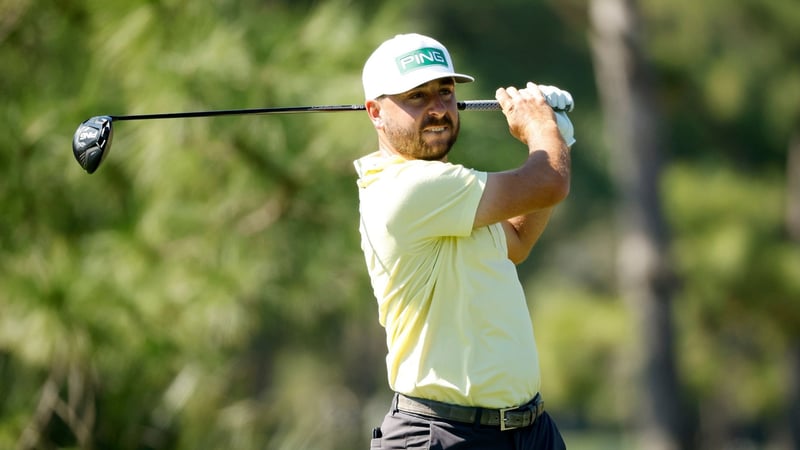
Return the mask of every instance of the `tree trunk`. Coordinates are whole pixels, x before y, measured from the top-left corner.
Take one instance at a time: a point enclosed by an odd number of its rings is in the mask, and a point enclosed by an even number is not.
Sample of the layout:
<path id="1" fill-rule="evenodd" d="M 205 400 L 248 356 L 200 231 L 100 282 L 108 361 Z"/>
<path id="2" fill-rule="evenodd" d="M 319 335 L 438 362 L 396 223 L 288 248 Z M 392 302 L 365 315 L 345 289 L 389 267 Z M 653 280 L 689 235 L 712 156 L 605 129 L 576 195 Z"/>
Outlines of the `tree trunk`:
<path id="1" fill-rule="evenodd" d="M 786 225 L 787 233 L 791 242 L 800 243 L 800 130 L 796 130 L 790 140 L 787 156 L 787 174 L 786 205 L 787 209 L 786 218 Z"/>
<path id="2" fill-rule="evenodd" d="M 660 145 L 662 141 L 652 79 L 640 46 L 639 25 L 640 20 L 634 0 L 591 0 L 589 4 L 592 30 L 591 44 L 599 93 L 602 104 L 611 154 L 611 170 L 618 194 L 617 213 L 619 240 L 617 265 L 620 293 L 634 313 L 640 345 L 635 356 L 637 399 L 634 420 L 641 443 L 638 447 L 653 450 L 671 450 L 681 448 L 682 434 L 680 395 L 675 371 L 673 325 L 671 306 L 675 282 L 667 257 L 668 237 L 658 191 L 659 177 L 662 166 Z"/>

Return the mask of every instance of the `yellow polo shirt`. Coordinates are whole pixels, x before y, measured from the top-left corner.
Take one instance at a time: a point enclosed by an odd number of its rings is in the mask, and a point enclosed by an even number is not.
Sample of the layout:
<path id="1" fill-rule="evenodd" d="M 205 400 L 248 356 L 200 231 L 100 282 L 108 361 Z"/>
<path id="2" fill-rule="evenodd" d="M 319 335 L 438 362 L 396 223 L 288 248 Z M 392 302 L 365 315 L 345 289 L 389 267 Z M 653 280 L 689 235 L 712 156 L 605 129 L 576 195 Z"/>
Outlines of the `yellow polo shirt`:
<path id="1" fill-rule="evenodd" d="M 461 405 L 500 408 L 521 405 L 533 398 L 540 388 L 540 371 L 532 323 L 515 265 L 508 259 L 505 235 L 500 223 L 473 230 L 474 217 L 488 174 L 448 163 L 388 157 L 376 152 L 356 161 L 360 202 L 362 248 L 379 310 L 379 322 L 386 330 L 388 382 L 392 390 L 406 395 Z"/>

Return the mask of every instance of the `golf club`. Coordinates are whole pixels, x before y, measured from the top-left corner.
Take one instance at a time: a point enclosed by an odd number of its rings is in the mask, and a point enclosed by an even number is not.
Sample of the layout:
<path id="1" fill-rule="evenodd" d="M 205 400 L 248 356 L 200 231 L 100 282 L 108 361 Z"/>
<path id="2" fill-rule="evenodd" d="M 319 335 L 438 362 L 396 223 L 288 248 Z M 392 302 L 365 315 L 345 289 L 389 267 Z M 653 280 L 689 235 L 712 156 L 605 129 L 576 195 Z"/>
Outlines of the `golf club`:
<path id="1" fill-rule="evenodd" d="M 127 120 L 143 120 L 223 116 L 230 115 L 312 113 L 321 112 L 364 111 L 366 107 L 362 104 L 353 104 L 349 105 L 331 105 L 263 108 L 164 113 L 132 115 L 107 115 L 91 117 L 80 124 L 73 137 L 72 146 L 74 156 L 83 169 L 90 174 L 94 173 L 110 151 L 113 134 L 112 122 Z M 495 111 L 501 109 L 498 102 L 494 100 L 471 100 L 457 103 L 458 110 Z"/>

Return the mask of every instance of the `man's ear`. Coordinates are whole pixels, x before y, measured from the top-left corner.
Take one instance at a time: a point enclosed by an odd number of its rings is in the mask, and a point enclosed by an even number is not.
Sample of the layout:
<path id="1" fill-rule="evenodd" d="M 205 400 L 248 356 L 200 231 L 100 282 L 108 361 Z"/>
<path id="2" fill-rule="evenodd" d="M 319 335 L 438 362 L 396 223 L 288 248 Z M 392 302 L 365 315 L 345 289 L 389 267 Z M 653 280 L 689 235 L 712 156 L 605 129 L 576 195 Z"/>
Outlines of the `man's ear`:
<path id="1" fill-rule="evenodd" d="M 381 114 L 381 107 L 380 103 L 376 100 L 367 100 L 365 104 L 366 110 L 370 119 L 375 127 L 376 128 L 382 128 L 383 124 L 383 120 Z"/>

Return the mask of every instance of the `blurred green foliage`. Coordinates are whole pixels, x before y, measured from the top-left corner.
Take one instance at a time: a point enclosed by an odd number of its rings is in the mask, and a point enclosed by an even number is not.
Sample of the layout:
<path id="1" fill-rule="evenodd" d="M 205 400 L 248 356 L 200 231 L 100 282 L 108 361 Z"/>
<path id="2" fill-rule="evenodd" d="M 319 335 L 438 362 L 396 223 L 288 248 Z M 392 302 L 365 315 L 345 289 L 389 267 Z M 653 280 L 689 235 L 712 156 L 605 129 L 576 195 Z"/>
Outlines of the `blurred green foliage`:
<path id="1" fill-rule="evenodd" d="M 458 87 L 460 98 L 493 98 L 495 87 L 532 80 L 569 89 L 576 98 L 573 190 L 530 259 L 520 267 L 540 345 L 548 407 L 578 448 L 620 448 L 637 403 L 630 393 L 632 324 L 615 288 L 613 192 L 589 53 L 586 2 L 370 1 L 140 0 L 123 2 L 14 0 L 0 2 L 0 212 L 0 448 L 229 449 L 365 449 L 370 432 L 389 405 L 383 361 L 385 342 L 359 248 L 357 198 L 351 161 L 377 145 L 368 119 L 359 113 L 124 122 L 116 124 L 113 149 L 98 172 L 88 177 L 73 160 L 68 145 L 80 120 L 96 115 L 361 102 L 360 68 L 376 44 L 398 32 L 419 31 L 438 37 L 449 47 L 460 70 L 477 75 L 477 83 Z M 708 408 L 724 408 L 731 429 L 757 430 L 743 436 L 758 445 L 774 442 L 772 420 L 786 411 L 792 376 L 785 357 L 800 337 L 800 244 L 788 240 L 783 224 L 787 200 L 785 162 L 789 140 L 800 122 L 800 9 L 793 0 L 701 2 L 642 0 L 649 55 L 657 70 L 670 161 L 661 186 L 673 237 L 670 251 L 681 286 L 675 308 L 681 376 L 689 412 L 701 422 Z M 525 155 L 498 113 L 463 113 L 464 128 L 453 159 L 482 169 L 497 170 L 516 165 Z"/>

